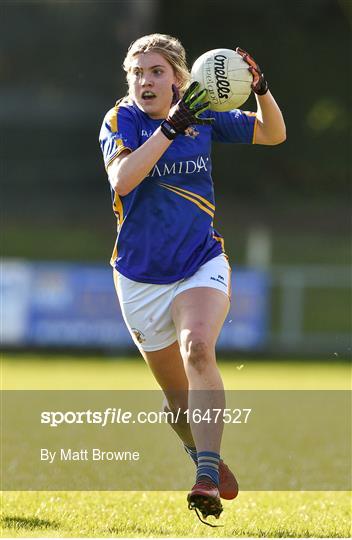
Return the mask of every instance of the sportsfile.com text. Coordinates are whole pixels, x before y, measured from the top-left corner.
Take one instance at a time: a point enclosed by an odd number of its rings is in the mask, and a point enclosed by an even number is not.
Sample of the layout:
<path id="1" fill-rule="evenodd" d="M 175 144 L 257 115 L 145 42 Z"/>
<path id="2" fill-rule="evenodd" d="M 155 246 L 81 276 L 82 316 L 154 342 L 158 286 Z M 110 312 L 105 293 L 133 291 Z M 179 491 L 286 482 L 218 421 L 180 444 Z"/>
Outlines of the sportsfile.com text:
<path id="1" fill-rule="evenodd" d="M 84 411 L 45 411 L 41 412 L 40 419 L 41 424 L 47 424 L 51 427 L 57 427 L 63 424 L 95 424 L 103 427 L 113 424 L 175 424 L 182 420 L 188 423 L 213 423 L 238 424 L 247 423 L 252 410 L 251 408 L 235 409 L 229 409 L 209 408 L 202 410 L 196 408 L 192 410 L 179 408 L 174 411 L 141 411 L 135 412 L 124 410 L 120 408 L 108 408 L 103 411 L 93 411 L 89 409 Z"/>

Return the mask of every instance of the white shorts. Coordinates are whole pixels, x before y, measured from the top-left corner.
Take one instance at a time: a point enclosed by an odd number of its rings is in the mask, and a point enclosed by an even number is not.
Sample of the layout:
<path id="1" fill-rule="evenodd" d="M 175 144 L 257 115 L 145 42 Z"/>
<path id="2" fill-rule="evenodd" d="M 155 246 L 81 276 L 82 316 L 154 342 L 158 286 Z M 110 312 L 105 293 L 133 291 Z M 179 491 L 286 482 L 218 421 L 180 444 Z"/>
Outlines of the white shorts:
<path id="1" fill-rule="evenodd" d="M 200 267 L 196 273 L 190 277 L 173 283 L 164 285 L 156 284 L 142 283 L 131 280 L 114 269 L 114 282 L 124 320 L 137 347 L 147 352 L 160 350 L 174 343 L 177 339 L 176 331 L 171 312 L 172 303 L 176 295 L 189 289 L 199 287 L 210 287 L 221 291 L 230 298 L 231 292 L 231 269 L 225 254 L 220 254 Z"/>

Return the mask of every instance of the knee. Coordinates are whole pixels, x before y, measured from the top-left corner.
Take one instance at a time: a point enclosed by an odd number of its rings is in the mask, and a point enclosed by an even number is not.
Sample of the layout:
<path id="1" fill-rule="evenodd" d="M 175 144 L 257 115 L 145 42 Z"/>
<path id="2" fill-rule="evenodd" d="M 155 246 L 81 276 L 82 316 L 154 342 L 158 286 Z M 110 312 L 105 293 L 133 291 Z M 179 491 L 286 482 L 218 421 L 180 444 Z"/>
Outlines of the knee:
<path id="1" fill-rule="evenodd" d="M 184 360 L 186 363 L 186 368 L 191 367 L 198 372 L 202 372 L 211 361 L 214 355 L 214 345 L 208 342 L 203 334 L 195 332 L 189 332 L 181 347 Z"/>

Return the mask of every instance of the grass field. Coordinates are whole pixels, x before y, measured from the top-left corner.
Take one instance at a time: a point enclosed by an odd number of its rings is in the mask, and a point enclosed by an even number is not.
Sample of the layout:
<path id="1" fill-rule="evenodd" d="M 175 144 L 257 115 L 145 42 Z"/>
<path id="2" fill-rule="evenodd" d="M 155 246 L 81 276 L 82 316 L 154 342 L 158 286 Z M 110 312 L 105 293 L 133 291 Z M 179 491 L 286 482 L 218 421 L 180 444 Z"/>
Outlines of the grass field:
<path id="1" fill-rule="evenodd" d="M 219 521 L 221 528 L 211 529 L 200 523 L 194 514 L 187 510 L 184 492 L 3 492 L 2 497 L 2 537 L 9 537 L 241 537 L 349 537 L 351 533 L 351 501 L 349 492 L 241 492 L 235 501 L 224 501 L 224 511 Z M 157 386 L 142 360 L 121 359 L 117 362 L 95 358 L 55 357 L 4 354 L 2 360 L 2 388 L 11 390 L 28 389 L 153 389 Z M 350 371 L 347 363 L 289 362 L 259 362 L 238 359 L 220 363 L 221 369 L 227 389 L 348 389 L 350 384 Z"/>
<path id="2" fill-rule="evenodd" d="M 184 493 L 163 492 L 130 493 L 106 492 L 43 492 L 24 493 L 20 492 L 6 495 L 3 510 L 4 536 L 45 537 L 105 537 L 166 537 L 341 537 L 349 537 L 350 508 L 346 494 L 333 492 L 329 494 L 312 492 L 302 493 L 270 492 L 250 492 L 240 494 L 235 502 L 224 503 L 224 511 L 219 521 L 223 528 L 211 529 L 200 523 L 194 514 L 187 510 Z"/>

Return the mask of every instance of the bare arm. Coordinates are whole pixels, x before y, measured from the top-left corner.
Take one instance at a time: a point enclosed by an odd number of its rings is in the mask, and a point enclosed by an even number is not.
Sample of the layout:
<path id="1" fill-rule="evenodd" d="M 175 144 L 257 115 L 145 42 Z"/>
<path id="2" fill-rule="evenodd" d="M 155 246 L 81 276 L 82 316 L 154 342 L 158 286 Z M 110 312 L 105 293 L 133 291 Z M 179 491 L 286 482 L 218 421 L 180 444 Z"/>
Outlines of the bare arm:
<path id="1" fill-rule="evenodd" d="M 109 165 L 107 170 L 110 183 L 115 192 L 123 196 L 127 195 L 131 191 L 140 184 L 173 141 L 166 138 L 159 127 L 148 140 L 141 146 L 132 152 L 125 150 Z"/>
<path id="2" fill-rule="evenodd" d="M 284 120 L 280 109 L 269 90 L 264 96 L 256 95 L 257 107 L 257 122 L 258 122 L 256 130 L 254 144 L 270 145 L 276 145 L 286 141 L 286 129 Z"/>
<path id="3" fill-rule="evenodd" d="M 286 141 L 286 128 L 282 113 L 274 98 L 268 88 L 268 84 L 259 66 L 250 54 L 237 46 L 236 52 L 241 55 L 243 59 L 249 66 L 249 70 L 253 77 L 253 81 L 251 86 L 256 98 L 257 104 L 257 126 L 254 140 L 253 142 L 257 144 L 268 145 L 276 145 Z"/>

